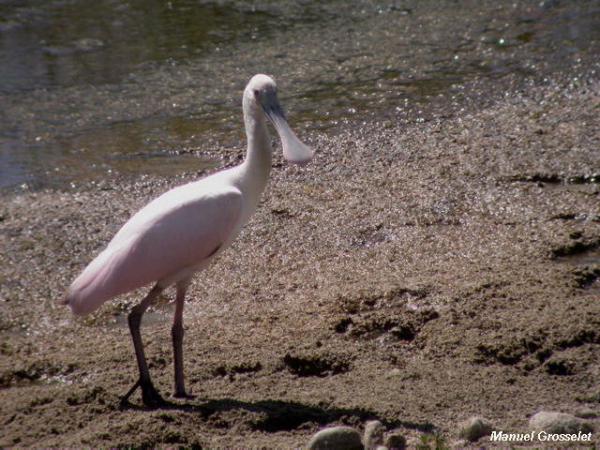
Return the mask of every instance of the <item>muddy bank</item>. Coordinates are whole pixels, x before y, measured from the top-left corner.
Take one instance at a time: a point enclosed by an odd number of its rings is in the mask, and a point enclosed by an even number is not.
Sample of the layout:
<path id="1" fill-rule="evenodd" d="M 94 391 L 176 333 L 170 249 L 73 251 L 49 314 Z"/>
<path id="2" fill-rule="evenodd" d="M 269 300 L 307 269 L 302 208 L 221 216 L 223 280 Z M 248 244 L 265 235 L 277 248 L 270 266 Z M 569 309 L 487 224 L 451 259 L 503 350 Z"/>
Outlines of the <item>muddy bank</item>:
<path id="1" fill-rule="evenodd" d="M 600 405 L 600 239 L 599 85 L 594 70 L 586 76 L 546 82 L 496 98 L 492 104 L 406 126 L 374 122 L 349 127 L 333 138 L 319 133 L 308 139 L 318 152 L 314 163 L 304 169 L 285 166 L 278 151 L 272 178 L 259 210 L 237 241 L 216 264 L 195 279 L 185 313 L 185 350 L 187 383 L 197 397 L 164 410 L 118 409 L 118 400 L 135 379 L 135 363 L 124 319 L 127 309 L 141 297 L 142 291 L 116 299 L 81 321 L 56 303 L 71 280 L 135 210 L 168 188 L 196 178 L 202 171 L 173 178 L 147 177 L 108 180 L 75 192 L 54 190 L 3 196 L 0 212 L 0 329 L 2 334 L 0 378 L 2 446 L 163 445 L 299 447 L 320 427 L 337 423 L 359 426 L 376 417 L 390 428 L 400 428 L 409 439 L 438 432 L 451 445 L 457 423 L 475 413 L 487 417 L 499 430 L 525 431 L 528 417 L 543 408 L 588 415 L 598 428 Z M 142 327 L 150 364 L 158 388 L 167 395 L 172 389 L 169 298 L 165 299 Z"/>

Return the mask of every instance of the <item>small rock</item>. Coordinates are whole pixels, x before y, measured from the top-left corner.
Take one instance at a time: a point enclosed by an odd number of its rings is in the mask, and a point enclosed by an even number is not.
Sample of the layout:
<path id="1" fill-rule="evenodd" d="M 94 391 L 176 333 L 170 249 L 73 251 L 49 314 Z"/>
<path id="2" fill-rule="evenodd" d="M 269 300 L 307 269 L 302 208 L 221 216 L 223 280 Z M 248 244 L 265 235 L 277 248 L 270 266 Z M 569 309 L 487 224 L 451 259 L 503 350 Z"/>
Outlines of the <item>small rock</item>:
<path id="1" fill-rule="evenodd" d="M 529 421 L 529 428 L 533 431 L 545 431 L 549 433 L 554 433 L 558 434 L 567 433 L 577 433 L 580 431 L 583 433 L 593 432 L 591 424 L 586 421 L 569 414 L 550 411 L 540 411 L 531 417 Z"/>
<path id="2" fill-rule="evenodd" d="M 388 377 L 386 378 L 391 378 L 398 377 L 402 375 L 402 371 L 398 368 L 394 368 L 389 371 L 386 376 Z"/>
<path id="3" fill-rule="evenodd" d="M 492 431 L 492 427 L 490 423 L 485 419 L 478 416 L 474 416 L 459 424 L 459 437 L 467 440 L 473 442 L 477 441 L 481 437 L 489 435 Z"/>
<path id="4" fill-rule="evenodd" d="M 392 432 L 385 437 L 384 446 L 390 450 L 404 450 L 406 447 L 406 440 L 403 435 L 398 432 Z"/>
<path id="5" fill-rule="evenodd" d="M 363 450 L 364 448 L 362 444 L 360 434 L 353 428 L 346 426 L 337 426 L 321 430 L 313 436 L 308 445 L 308 450 Z"/>
<path id="6" fill-rule="evenodd" d="M 600 416 L 600 412 L 597 411 L 591 408 L 580 408 L 575 414 L 575 416 L 585 419 L 590 419 L 599 418 Z"/>
<path id="7" fill-rule="evenodd" d="M 381 422 L 377 420 L 373 420 L 366 423 L 365 428 L 363 439 L 365 450 L 371 450 L 376 449 L 379 445 L 383 444 L 383 437 L 385 429 Z"/>
<path id="8" fill-rule="evenodd" d="M 76 50 L 83 52 L 90 52 L 95 51 L 104 47 L 104 42 L 98 39 L 90 38 L 83 38 L 75 42 L 74 46 Z"/>

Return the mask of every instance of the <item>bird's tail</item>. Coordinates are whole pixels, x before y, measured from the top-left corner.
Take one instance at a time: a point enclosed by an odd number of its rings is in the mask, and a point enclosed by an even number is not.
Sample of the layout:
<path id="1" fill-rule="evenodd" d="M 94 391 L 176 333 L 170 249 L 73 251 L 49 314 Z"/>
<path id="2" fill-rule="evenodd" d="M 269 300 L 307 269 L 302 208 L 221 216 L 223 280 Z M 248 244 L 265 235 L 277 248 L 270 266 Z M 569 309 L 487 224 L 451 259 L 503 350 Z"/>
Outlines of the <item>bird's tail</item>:
<path id="1" fill-rule="evenodd" d="M 111 284 L 108 280 L 113 269 L 112 263 L 118 256 L 117 252 L 106 249 L 95 258 L 74 281 L 68 289 L 63 298 L 62 303 L 69 306 L 75 315 L 86 315 L 96 310 L 103 302 L 116 295 L 111 288 Z"/>

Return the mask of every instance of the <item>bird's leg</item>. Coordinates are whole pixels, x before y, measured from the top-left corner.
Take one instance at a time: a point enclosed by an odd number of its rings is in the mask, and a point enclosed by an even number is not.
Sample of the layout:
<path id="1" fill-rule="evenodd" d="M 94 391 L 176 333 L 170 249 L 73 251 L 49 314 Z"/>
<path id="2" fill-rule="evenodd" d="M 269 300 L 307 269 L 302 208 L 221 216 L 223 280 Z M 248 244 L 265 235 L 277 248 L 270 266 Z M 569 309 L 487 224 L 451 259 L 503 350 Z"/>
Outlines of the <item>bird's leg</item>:
<path id="1" fill-rule="evenodd" d="M 136 383 L 121 400 L 122 405 L 126 404 L 128 399 L 138 386 L 142 388 L 142 399 L 144 404 L 149 407 L 156 407 L 165 403 L 161 396 L 152 384 L 144 352 L 140 330 L 141 320 L 143 315 L 146 310 L 164 289 L 157 284 L 139 304 L 133 307 L 128 317 L 128 322 L 134 346 L 140 377 Z"/>
<path id="2" fill-rule="evenodd" d="M 177 284 L 176 291 L 175 311 L 173 324 L 172 327 L 172 333 L 174 360 L 175 388 L 174 397 L 181 398 L 189 397 L 185 390 L 183 364 L 183 348 L 182 348 L 184 332 L 183 323 L 183 312 L 185 295 L 189 284 L 189 280 L 185 280 Z"/>

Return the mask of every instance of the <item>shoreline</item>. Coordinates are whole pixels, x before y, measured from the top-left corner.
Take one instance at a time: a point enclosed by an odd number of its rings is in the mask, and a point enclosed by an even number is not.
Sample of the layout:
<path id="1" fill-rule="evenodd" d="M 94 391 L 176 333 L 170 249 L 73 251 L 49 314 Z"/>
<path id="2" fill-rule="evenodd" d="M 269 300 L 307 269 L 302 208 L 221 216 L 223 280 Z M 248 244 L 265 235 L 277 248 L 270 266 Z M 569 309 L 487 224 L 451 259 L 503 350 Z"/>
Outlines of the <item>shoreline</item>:
<path id="1" fill-rule="evenodd" d="M 298 129 L 307 142 L 314 145 L 331 137 L 349 136 L 358 128 L 363 128 L 369 132 L 377 134 L 379 130 L 402 129 L 418 128 L 428 123 L 455 120 L 466 115 L 477 114 L 486 109 L 504 103 L 511 96 L 519 97 L 529 89 L 539 93 L 549 89 L 577 90 L 577 86 L 582 88 L 593 86 L 600 73 L 600 64 L 588 61 L 582 62 L 576 73 L 569 69 L 545 75 L 529 76 L 523 79 L 516 74 L 510 74 L 497 80 L 482 78 L 475 78 L 461 85 L 461 101 L 451 101 L 451 92 L 430 99 L 430 104 L 405 106 L 402 120 L 393 115 L 394 110 L 380 111 L 378 118 L 369 117 L 343 121 L 337 127 L 318 130 Z M 137 173 L 132 169 L 128 168 L 122 173 L 115 171 L 71 181 L 67 180 L 57 184 L 47 182 L 38 187 L 30 187 L 27 182 L 21 187 L 14 186 L 0 189 L 0 198 L 5 198 L 39 192 L 69 193 L 102 189 L 111 189 L 121 184 L 134 184 L 138 182 L 151 181 L 170 184 L 169 180 L 177 179 L 186 181 L 198 179 L 215 171 L 238 164 L 245 153 L 245 138 L 241 138 L 235 147 L 229 140 L 225 143 L 211 142 L 212 149 L 187 149 L 169 158 L 169 162 L 181 168 L 183 163 L 177 163 L 177 159 L 193 158 L 188 161 L 194 168 L 194 172 L 183 169 L 166 176 L 155 173 L 156 169 L 147 168 Z M 280 167 L 285 164 L 280 157 L 280 144 L 271 130 L 274 146 L 274 164 Z M 240 116 L 239 121 L 240 128 L 243 124 Z"/>

